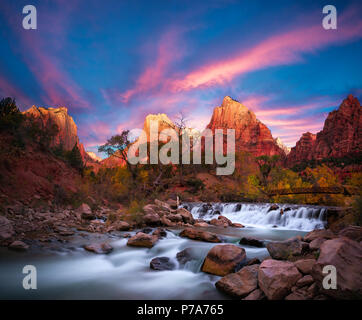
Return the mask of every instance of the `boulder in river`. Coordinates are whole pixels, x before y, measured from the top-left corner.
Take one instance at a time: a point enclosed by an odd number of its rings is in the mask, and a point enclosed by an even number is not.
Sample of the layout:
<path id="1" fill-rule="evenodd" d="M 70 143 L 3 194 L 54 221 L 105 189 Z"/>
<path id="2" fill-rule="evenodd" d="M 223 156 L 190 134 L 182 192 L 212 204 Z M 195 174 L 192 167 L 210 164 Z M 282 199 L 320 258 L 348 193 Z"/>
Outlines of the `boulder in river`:
<path id="1" fill-rule="evenodd" d="M 221 220 L 222 221 L 229 226 L 232 226 L 233 225 L 232 221 L 227 218 L 224 216 L 220 215 L 219 217 L 218 215 L 218 220 Z"/>
<path id="2" fill-rule="evenodd" d="M 205 272 L 221 276 L 224 276 L 230 273 L 233 273 L 239 270 L 246 262 L 246 253 L 244 249 L 235 245 L 228 244 L 226 245 L 217 245 L 212 248 L 208 253 L 205 259 L 202 267 L 202 271 Z"/>
<path id="3" fill-rule="evenodd" d="M 87 245 L 84 246 L 84 250 L 85 249 L 88 251 L 93 252 L 97 254 L 106 254 L 110 253 L 113 249 L 113 248 L 110 244 L 105 242 L 106 243 L 98 243 Z"/>
<path id="4" fill-rule="evenodd" d="M 167 257 L 157 257 L 153 259 L 152 259 L 150 263 L 150 268 L 154 270 L 160 270 L 158 271 L 168 270 L 172 270 L 175 268 L 175 264 Z"/>
<path id="5" fill-rule="evenodd" d="M 196 248 L 188 247 L 177 253 L 176 257 L 180 265 L 184 265 L 188 262 L 194 260 L 198 260 L 199 258 L 198 250 Z"/>
<path id="6" fill-rule="evenodd" d="M 203 241 L 217 243 L 217 242 L 221 242 L 221 240 L 216 234 L 206 231 L 198 230 L 194 228 L 185 228 L 180 234 L 181 237 L 186 237 L 193 240 Z"/>
<path id="7" fill-rule="evenodd" d="M 345 237 L 326 240 L 320 247 L 320 253 L 317 261 L 312 268 L 312 275 L 320 289 L 322 293 L 337 299 L 362 299 L 362 273 L 361 269 L 362 253 L 362 247 L 360 243 Z M 328 275 L 332 275 L 332 270 L 327 270 L 323 274 L 323 269 L 327 266 L 331 266 L 335 267 L 336 273 L 336 279 L 337 289 L 323 289 L 323 279 Z"/>
<path id="8" fill-rule="evenodd" d="M 88 204 L 84 203 L 77 209 L 77 211 L 81 216 L 82 219 L 89 220 L 93 220 L 97 218 L 96 215 L 97 214 L 94 214 Z"/>
<path id="9" fill-rule="evenodd" d="M 238 244 L 251 246 L 256 247 L 260 247 L 258 248 L 264 247 L 264 242 L 260 240 L 254 238 L 244 237 L 238 242 L 240 243 Z"/>
<path id="10" fill-rule="evenodd" d="M 273 259 L 283 260 L 287 260 L 292 258 L 296 256 L 300 256 L 301 255 L 308 250 L 308 243 L 302 241 L 296 238 L 292 238 L 284 241 L 271 242 L 266 245 L 267 249 L 270 255 Z"/>
<path id="11" fill-rule="evenodd" d="M 272 204 L 268 210 L 267 212 L 273 211 L 279 209 L 279 206 L 275 204 Z"/>
<path id="12" fill-rule="evenodd" d="M 244 228 L 245 226 L 239 223 L 232 223 L 232 225 L 230 226 L 237 228 Z"/>
<path id="13" fill-rule="evenodd" d="M 130 238 L 129 239 L 127 243 L 128 246 L 133 246 L 150 248 L 154 246 L 158 239 L 158 237 L 153 235 L 146 234 L 141 232 L 138 232 L 137 234 Z"/>
<path id="14" fill-rule="evenodd" d="M 177 214 L 181 215 L 183 222 L 186 223 L 192 224 L 194 223 L 194 219 L 192 215 L 187 209 L 183 208 L 180 208 L 176 210 Z"/>
<path id="15" fill-rule="evenodd" d="M 208 223 L 204 222 L 197 222 L 193 225 L 196 227 L 209 227 L 210 225 Z"/>
<path id="16" fill-rule="evenodd" d="M 150 226 L 157 226 L 159 225 L 161 220 L 160 221 L 160 216 L 156 213 L 149 213 L 143 216 L 143 223 Z"/>
<path id="17" fill-rule="evenodd" d="M 152 235 L 159 237 L 157 238 L 162 238 L 167 236 L 167 231 L 166 233 L 165 229 L 161 228 L 157 228 L 157 229 L 153 231 Z"/>
<path id="18" fill-rule="evenodd" d="M 221 220 L 217 219 L 213 218 L 215 219 L 211 219 L 209 223 L 212 225 L 219 227 L 224 227 L 225 229 L 228 225 L 227 223 Z"/>
<path id="19" fill-rule="evenodd" d="M 272 259 L 265 259 L 260 266 L 258 276 L 258 284 L 261 289 L 265 294 L 269 300 L 279 300 L 283 298 L 290 293 L 291 289 L 302 276 L 301 274 L 292 262 L 286 261 L 280 261 Z"/>
<path id="20" fill-rule="evenodd" d="M 236 273 L 232 273 L 225 276 L 216 282 L 215 286 L 221 291 L 231 296 L 239 298 L 243 298 L 245 297 L 257 288 L 258 284 L 258 273 L 259 265 L 252 265 L 244 267 Z"/>
<path id="21" fill-rule="evenodd" d="M 128 223 L 124 221 L 118 221 L 116 224 L 115 228 L 117 229 L 115 230 L 122 231 L 127 231 L 131 228 L 130 227 L 129 223 Z"/>

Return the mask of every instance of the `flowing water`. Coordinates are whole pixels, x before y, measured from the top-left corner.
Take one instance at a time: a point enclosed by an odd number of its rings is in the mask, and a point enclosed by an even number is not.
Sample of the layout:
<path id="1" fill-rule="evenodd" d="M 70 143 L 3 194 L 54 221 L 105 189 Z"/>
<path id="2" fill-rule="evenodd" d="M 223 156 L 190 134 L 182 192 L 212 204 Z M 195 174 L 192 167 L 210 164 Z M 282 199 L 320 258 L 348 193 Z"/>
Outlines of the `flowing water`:
<path id="1" fill-rule="evenodd" d="M 168 229 L 166 237 L 158 241 L 152 249 L 127 247 L 127 239 L 121 238 L 121 233 L 110 235 L 101 235 L 78 232 L 65 243 L 54 241 L 46 244 L 34 243 L 28 252 L 13 252 L 5 248 L 0 248 L 0 299 L 227 299 L 227 297 L 215 289 L 215 283 L 220 277 L 207 274 L 200 271 L 204 259 L 208 251 L 216 244 L 190 240 L 178 236 L 180 229 Z M 307 231 L 324 227 L 324 209 L 319 207 L 293 206 L 281 205 L 283 209 L 292 208 L 281 216 L 278 210 L 267 212 L 271 204 L 211 204 L 189 203 L 183 205 L 188 207 L 196 218 L 210 219 L 222 214 L 236 222 L 244 224 L 246 228 L 222 228 L 210 226 L 207 230 L 219 234 L 225 243 L 237 244 L 241 237 L 250 237 L 267 241 L 283 240 L 298 235 L 304 235 Z M 22 270 L 25 265 L 34 265 L 37 269 L 37 290 L 24 290 L 22 284 L 23 277 Z M 106 239 L 115 248 L 109 255 L 98 255 L 84 251 L 82 245 L 96 242 L 102 242 Z M 150 269 L 150 261 L 156 257 L 169 257 L 176 266 L 174 271 L 155 271 Z M 191 246 L 196 256 L 184 266 L 178 264 L 176 253 Z M 267 249 L 244 246 L 248 260 L 255 257 L 262 259 L 268 256 Z"/>

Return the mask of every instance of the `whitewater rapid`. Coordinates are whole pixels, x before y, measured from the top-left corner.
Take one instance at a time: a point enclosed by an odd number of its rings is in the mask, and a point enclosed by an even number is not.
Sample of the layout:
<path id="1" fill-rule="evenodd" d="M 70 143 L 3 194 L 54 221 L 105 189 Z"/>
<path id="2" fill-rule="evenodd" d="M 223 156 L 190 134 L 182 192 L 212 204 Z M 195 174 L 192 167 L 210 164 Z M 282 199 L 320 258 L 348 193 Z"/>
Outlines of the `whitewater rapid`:
<path id="1" fill-rule="evenodd" d="M 326 224 L 326 208 L 314 206 L 309 206 L 285 204 L 277 204 L 278 209 L 270 211 L 272 204 L 228 203 L 213 203 L 209 204 L 201 203 L 186 203 L 182 205 L 190 210 L 195 219 L 211 220 L 219 215 L 223 215 L 233 222 L 242 224 L 246 226 L 262 228 L 277 228 L 289 230 L 310 231 L 316 229 L 323 229 Z M 281 209 L 283 210 L 281 215 Z"/>

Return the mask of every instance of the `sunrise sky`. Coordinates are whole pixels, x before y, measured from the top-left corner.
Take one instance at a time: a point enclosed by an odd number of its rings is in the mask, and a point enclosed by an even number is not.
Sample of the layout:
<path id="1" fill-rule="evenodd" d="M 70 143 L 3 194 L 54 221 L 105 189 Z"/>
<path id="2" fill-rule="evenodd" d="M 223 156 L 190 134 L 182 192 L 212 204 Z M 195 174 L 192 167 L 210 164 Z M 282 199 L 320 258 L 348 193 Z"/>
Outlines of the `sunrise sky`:
<path id="1" fill-rule="evenodd" d="M 180 110 L 187 117 L 189 126 L 203 129 L 209 121 L 214 107 L 220 105 L 224 96 L 228 95 L 238 100 L 255 112 L 258 118 L 270 128 L 274 137 L 280 137 L 288 146 L 293 146 L 303 132 L 310 131 L 314 133 L 322 129 L 323 123 L 328 112 L 336 108 L 349 93 L 362 98 L 362 6 L 360 1 L 249 1 L 217 0 L 197 1 L 180 0 L 54 1 L 20 1 L 0 0 L 0 97 L 14 96 L 22 111 L 32 105 L 50 107 L 66 106 L 77 124 L 81 141 L 89 151 L 93 151 L 109 137 L 123 130 L 141 127 L 145 116 L 150 113 L 165 113 L 172 119 Z M 338 30 L 324 30 L 322 26 L 322 7 L 327 4 L 335 4 L 338 14 Z M 38 30 L 25 30 L 22 26 L 22 7 L 30 3 L 37 8 Z"/>

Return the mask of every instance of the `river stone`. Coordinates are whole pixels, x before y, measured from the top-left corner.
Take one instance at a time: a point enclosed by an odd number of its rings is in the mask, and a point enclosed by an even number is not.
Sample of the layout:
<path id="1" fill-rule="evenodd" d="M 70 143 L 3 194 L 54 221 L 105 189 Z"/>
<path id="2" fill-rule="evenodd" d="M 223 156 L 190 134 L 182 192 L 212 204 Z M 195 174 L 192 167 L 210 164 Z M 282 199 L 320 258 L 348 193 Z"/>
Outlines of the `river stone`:
<path id="1" fill-rule="evenodd" d="M 316 260 L 314 259 L 302 259 L 295 261 L 294 264 L 301 273 L 306 274 L 311 274 L 313 265 L 315 264 Z"/>
<path id="2" fill-rule="evenodd" d="M 162 228 L 157 228 L 157 229 L 153 231 L 152 235 L 159 237 L 157 238 L 162 238 L 167 236 L 167 232 Z"/>
<path id="3" fill-rule="evenodd" d="M 246 262 L 246 254 L 244 249 L 232 244 L 226 245 L 217 245 L 212 248 L 208 253 L 205 259 L 202 267 L 202 271 L 205 272 L 217 275 L 222 276 L 238 271 Z"/>
<path id="4" fill-rule="evenodd" d="M 213 218 L 215 219 L 211 219 L 209 223 L 212 225 L 219 227 L 224 227 L 225 229 L 228 225 L 227 223 L 222 220 L 217 219 Z"/>
<path id="5" fill-rule="evenodd" d="M 106 243 L 94 243 L 96 244 L 85 245 L 84 248 L 85 249 L 88 251 L 93 252 L 97 254 L 106 254 L 110 253 L 113 249 L 113 248 L 110 244 Z"/>
<path id="6" fill-rule="evenodd" d="M 231 296 L 241 298 L 245 297 L 257 288 L 258 282 L 258 273 L 259 265 L 254 265 L 250 266 L 243 267 L 239 272 L 229 274 L 225 276 L 216 282 L 215 286 L 221 291 Z"/>
<path id="7" fill-rule="evenodd" d="M 262 248 L 260 247 L 264 247 L 264 242 L 260 240 L 252 238 L 244 237 L 239 241 L 239 244 L 244 245 L 252 246 Z"/>
<path id="8" fill-rule="evenodd" d="M 203 241 L 217 243 L 217 242 L 221 242 L 221 240 L 216 234 L 206 231 L 199 230 L 192 228 L 185 228 L 180 234 L 181 237 L 186 237 L 193 240 Z"/>
<path id="9" fill-rule="evenodd" d="M 130 238 L 129 239 L 127 243 L 128 246 L 133 246 L 150 248 L 154 246 L 158 239 L 158 237 L 153 235 L 146 234 L 141 232 L 138 232 L 137 234 Z"/>
<path id="10" fill-rule="evenodd" d="M 209 224 L 205 222 L 198 222 L 193 225 L 196 227 L 209 227 Z"/>
<path id="11" fill-rule="evenodd" d="M 331 230 L 327 229 L 317 229 L 310 232 L 306 235 L 304 237 L 304 241 L 309 242 L 310 242 L 318 238 L 330 239 L 335 238 L 336 238 L 336 236 Z"/>
<path id="12" fill-rule="evenodd" d="M 297 256 L 302 255 L 307 249 L 308 251 L 308 244 L 296 238 L 295 238 L 283 241 L 271 242 L 266 245 L 267 249 L 270 255 L 273 259 L 283 260 L 287 260 L 293 257 L 293 256 Z"/>
<path id="13" fill-rule="evenodd" d="M 182 214 L 171 214 L 167 216 L 168 219 L 173 222 L 182 222 L 183 220 L 182 216 L 180 215 Z"/>
<path id="14" fill-rule="evenodd" d="M 12 237 L 14 234 L 15 233 L 11 223 L 6 217 L 2 216 L 0 216 L 0 240 L 6 240 Z"/>
<path id="15" fill-rule="evenodd" d="M 309 246 L 310 250 L 315 251 L 315 250 L 319 250 L 321 245 L 323 245 L 321 244 L 327 240 L 328 239 L 322 238 L 317 238 L 315 239 L 309 243 Z"/>
<path id="16" fill-rule="evenodd" d="M 182 219 L 184 223 L 194 224 L 194 219 L 192 215 L 187 209 L 183 208 L 180 208 L 176 210 L 177 214 L 181 215 Z"/>
<path id="17" fill-rule="evenodd" d="M 151 269 L 160 271 L 167 270 L 172 270 L 175 268 L 175 264 L 167 257 L 157 257 L 153 259 L 152 259 L 150 263 L 150 267 Z"/>
<path id="18" fill-rule="evenodd" d="M 358 242 L 345 237 L 325 241 L 321 246 L 319 258 L 312 268 L 312 275 L 320 289 L 322 293 L 337 299 L 362 299 L 362 271 L 361 267 L 362 255 L 362 246 Z M 335 266 L 337 274 L 337 289 L 323 289 L 322 281 L 327 274 L 323 274 L 323 268 L 328 265 Z"/>
<path id="19" fill-rule="evenodd" d="M 234 223 L 233 222 L 232 227 L 239 228 L 244 228 L 245 226 L 239 223 Z"/>
<path id="20" fill-rule="evenodd" d="M 177 253 L 176 257 L 180 265 L 184 265 L 188 262 L 193 260 L 197 260 L 201 257 L 200 256 L 197 249 L 195 248 L 189 247 Z"/>
<path id="21" fill-rule="evenodd" d="M 220 215 L 219 217 L 218 215 L 218 220 L 220 220 L 227 224 L 228 226 L 232 226 L 233 225 L 232 221 L 227 218 L 224 216 Z"/>
<path id="22" fill-rule="evenodd" d="M 264 260 L 260 266 L 258 276 L 258 283 L 260 288 L 266 295 L 269 300 L 279 300 L 283 298 L 290 293 L 291 289 L 302 276 L 292 262 L 286 261 L 281 261 L 272 259 Z"/>
<path id="23" fill-rule="evenodd" d="M 303 277 L 297 281 L 296 286 L 299 288 L 306 286 L 311 285 L 314 281 L 313 277 L 311 275 L 307 275 Z"/>
<path id="24" fill-rule="evenodd" d="M 127 231 L 131 228 L 130 227 L 129 223 L 128 223 L 124 221 L 118 221 L 116 224 L 116 230 L 121 231 Z"/>
<path id="25" fill-rule="evenodd" d="M 161 220 L 160 221 L 160 216 L 156 213 L 149 213 L 144 216 L 142 222 L 146 224 L 146 225 L 155 226 L 159 225 Z"/>

